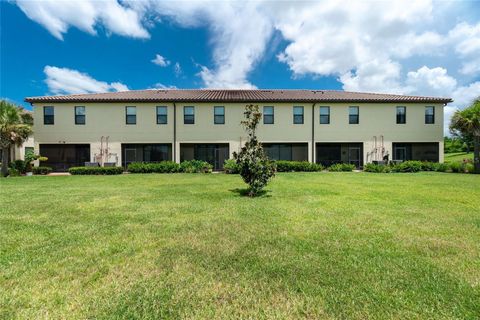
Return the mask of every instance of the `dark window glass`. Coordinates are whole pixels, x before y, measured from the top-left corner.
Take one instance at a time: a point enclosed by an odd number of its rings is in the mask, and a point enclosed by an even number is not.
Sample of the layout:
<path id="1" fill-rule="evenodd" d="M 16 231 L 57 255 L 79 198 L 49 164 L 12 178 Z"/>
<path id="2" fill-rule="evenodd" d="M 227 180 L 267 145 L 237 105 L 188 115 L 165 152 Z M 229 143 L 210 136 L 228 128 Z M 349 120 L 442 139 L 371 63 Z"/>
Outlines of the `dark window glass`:
<path id="1" fill-rule="evenodd" d="M 225 110 L 223 106 L 215 106 L 214 109 L 214 124 L 224 124 L 225 122 Z"/>
<path id="2" fill-rule="evenodd" d="M 194 124 L 195 122 L 195 110 L 193 106 L 184 106 L 184 124 Z"/>
<path id="3" fill-rule="evenodd" d="M 272 106 L 264 106 L 263 109 L 263 116 L 264 120 L 263 123 L 266 124 L 274 124 L 274 107 Z"/>
<path id="4" fill-rule="evenodd" d="M 296 124 L 303 124 L 304 122 L 304 107 L 302 106 L 294 106 L 293 109 L 293 123 Z"/>
<path id="5" fill-rule="evenodd" d="M 126 109 L 126 124 L 136 124 L 136 107 L 134 106 L 127 106 Z"/>
<path id="6" fill-rule="evenodd" d="M 398 107 L 396 107 L 396 123 L 399 124 L 405 124 L 406 122 L 406 107 L 402 106 Z"/>
<path id="7" fill-rule="evenodd" d="M 425 124 L 434 124 L 435 122 L 435 108 L 432 106 L 427 106 L 425 109 Z"/>
<path id="8" fill-rule="evenodd" d="M 321 106 L 320 109 L 320 124 L 329 124 L 330 122 L 330 107 L 328 106 Z"/>
<path id="9" fill-rule="evenodd" d="M 76 106 L 75 109 L 75 124 L 78 125 L 84 125 L 86 121 L 85 107 L 83 106 Z"/>
<path id="10" fill-rule="evenodd" d="M 166 106 L 157 106 L 156 109 L 157 124 L 167 124 L 168 120 L 168 110 Z"/>
<path id="11" fill-rule="evenodd" d="M 53 125 L 54 123 L 54 107 L 52 106 L 45 106 L 43 107 L 44 117 L 44 125 Z"/>
<path id="12" fill-rule="evenodd" d="M 359 122 L 359 107 L 357 106 L 352 106 L 350 107 L 349 108 L 349 124 L 358 124 Z"/>

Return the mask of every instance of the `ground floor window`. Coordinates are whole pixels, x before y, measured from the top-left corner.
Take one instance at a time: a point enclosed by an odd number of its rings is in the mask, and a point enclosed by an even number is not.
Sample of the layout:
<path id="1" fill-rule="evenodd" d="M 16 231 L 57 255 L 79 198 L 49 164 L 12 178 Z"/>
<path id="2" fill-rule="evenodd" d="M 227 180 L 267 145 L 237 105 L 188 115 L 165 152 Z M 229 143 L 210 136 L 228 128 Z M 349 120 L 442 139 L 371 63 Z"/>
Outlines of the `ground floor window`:
<path id="1" fill-rule="evenodd" d="M 413 160 L 439 162 L 439 143 L 405 143 L 392 143 L 393 155 L 393 160 L 403 161 Z"/>
<path id="2" fill-rule="evenodd" d="M 151 162 L 172 161 L 172 148 L 171 144 L 122 144 L 122 165 L 126 167 L 133 162 Z"/>
<path id="3" fill-rule="evenodd" d="M 308 161 L 308 143 L 262 143 L 265 152 L 269 159 L 274 160 L 299 161 Z"/>
<path id="4" fill-rule="evenodd" d="M 71 167 L 80 166 L 84 166 L 86 162 L 90 162 L 90 144 L 40 144 L 39 147 L 40 155 L 49 159 L 40 163 L 41 166 L 46 166 L 50 167 L 55 171 L 60 171 L 58 172 L 67 171 Z"/>
<path id="5" fill-rule="evenodd" d="M 325 166 L 329 166 L 336 163 L 345 163 L 354 164 L 357 168 L 363 166 L 363 143 L 316 143 L 316 162 L 321 164 Z"/>
<path id="6" fill-rule="evenodd" d="M 229 158 L 229 144 L 204 144 L 200 143 L 198 144 L 180 144 L 180 161 L 199 160 L 205 161 L 209 163 L 213 166 L 214 170 L 223 170 L 224 161 Z"/>

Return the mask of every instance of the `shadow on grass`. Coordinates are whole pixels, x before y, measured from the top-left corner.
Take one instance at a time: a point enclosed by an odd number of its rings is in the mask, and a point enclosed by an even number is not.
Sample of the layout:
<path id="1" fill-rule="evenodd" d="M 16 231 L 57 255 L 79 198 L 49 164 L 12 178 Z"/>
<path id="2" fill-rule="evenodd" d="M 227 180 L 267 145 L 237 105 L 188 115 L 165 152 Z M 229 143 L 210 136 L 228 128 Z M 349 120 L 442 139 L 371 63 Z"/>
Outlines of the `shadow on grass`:
<path id="1" fill-rule="evenodd" d="M 250 196 L 249 193 L 249 189 L 247 188 L 237 188 L 233 189 L 228 190 L 233 193 L 237 193 L 239 195 L 237 196 L 242 196 L 252 198 L 271 197 L 272 196 L 267 193 L 271 193 L 271 191 L 269 190 L 263 190 L 259 192 L 257 196 L 253 197 Z"/>

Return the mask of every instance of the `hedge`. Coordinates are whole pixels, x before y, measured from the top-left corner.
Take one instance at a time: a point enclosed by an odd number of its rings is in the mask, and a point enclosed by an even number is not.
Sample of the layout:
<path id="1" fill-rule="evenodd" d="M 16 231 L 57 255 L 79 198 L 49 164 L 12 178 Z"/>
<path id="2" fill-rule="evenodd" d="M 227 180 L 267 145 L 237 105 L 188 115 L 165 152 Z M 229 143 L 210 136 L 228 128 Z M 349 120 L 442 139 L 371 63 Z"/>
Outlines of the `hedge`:
<path id="1" fill-rule="evenodd" d="M 335 172 L 350 172 L 354 170 L 356 168 L 355 165 L 351 164 L 343 163 L 336 163 L 338 164 L 334 164 L 329 167 L 328 166 L 328 171 Z"/>
<path id="2" fill-rule="evenodd" d="M 36 175 L 46 175 L 52 172 L 52 168 L 43 166 L 39 166 L 41 167 L 33 167 L 32 170 L 33 174 Z"/>
<path id="3" fill-rule="evenodd" d="M 321 164 L 306 162 L 308 161 L 290 161 L 278 160 L 280 161 L 275 161 L 277 167 L 277 171 L 280 172 L 310 172 L 321 171 L 325 169 Z"/>
<path id="4" fill-rule="evenodd" d="M 224 172 L 228 174 L 238 174 L 240 170 L 238 165 L 234 159 L 228 159 L 224 161 Z"/>
<path id="5" fill-rule="evenodd" d="M 382 165 L 377 164 L 369 163 L 364 166 L 364 171 L 369 172 L 378 173 L 399 172 L 401 173 L 427 171 L 442 172 L 465 173 L 468 172 L 473 173 L 473 164 L 469 163 L 454 162 L 448 163 L 442 163 L 422 161 L 417 161 L 409 160 L 398 164 Z"/>
<path id="6" fill-rule="evenodd" d="M 124 170 L 123 167 L 73 167 L 69 168 L 68 172 L 73 175 L 113 175 L 122 174 Z"/>
<path id="7" fill-rule="evenodd" d="M 185 161 L 180 164 L 180 171 L 186 173 L 211 173 L 213 169 L 213 166 L 207 162 L 199 160 L 192 160 L 188 161 Z"/>
<path id="8" fill-rule="evenodd" d="M 127 170 L 131 173 L 174 173 L 180 171 L 180 165 L 172 161 L 164 161 L 157 163 L 150 163 L 134 162 L 129 164 Z"/>

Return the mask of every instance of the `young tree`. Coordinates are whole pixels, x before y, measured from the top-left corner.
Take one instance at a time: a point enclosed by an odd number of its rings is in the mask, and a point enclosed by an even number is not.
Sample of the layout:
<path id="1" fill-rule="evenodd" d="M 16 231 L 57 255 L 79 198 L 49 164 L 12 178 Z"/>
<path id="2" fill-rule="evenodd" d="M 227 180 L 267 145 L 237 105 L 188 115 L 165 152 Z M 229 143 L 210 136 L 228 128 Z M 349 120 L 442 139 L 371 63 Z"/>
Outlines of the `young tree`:
<path id="1" fill-rule="evenodd" d="M 464 136 L 472 135 L 474 140 L 474 163 L 475 173 L 480 174 L 480 97 L 474 101 L 472 105 L 465 109 L 456 111 L 452 118 L 450 126 L 450 131 L 458 131 Z"/>
<path id="2" fill-rule="evenodd" d="M 5 100 L 0 100 L 0 147 L 2 151 L 2 160 L 1 175 L 5 177 L 8 173 L 9 152 L 11 145 L 22 145 L 27 138 L 32 134 L 32 130 L 31 125 L 23 122 L 24 118 L 20 109 Z"/>
<path id="3" fill-rule="evenodd" d="M 257 105 L 247 105 L 244 113 L 246 120 L 241 121 L 248 135 L 248 139 L 244 146 L 238 154 L 234 152 L 234 157 L 239 167 L 240 174 L 245 182 L 249 185 L 249 190 L 248 195 L 252 197 L 257 196 L 266 185 L 270 179 L 274 177 L 276 169 L 275 163 L 269 160 L 256 136 L 256 128 L 262 116 Z"/>

